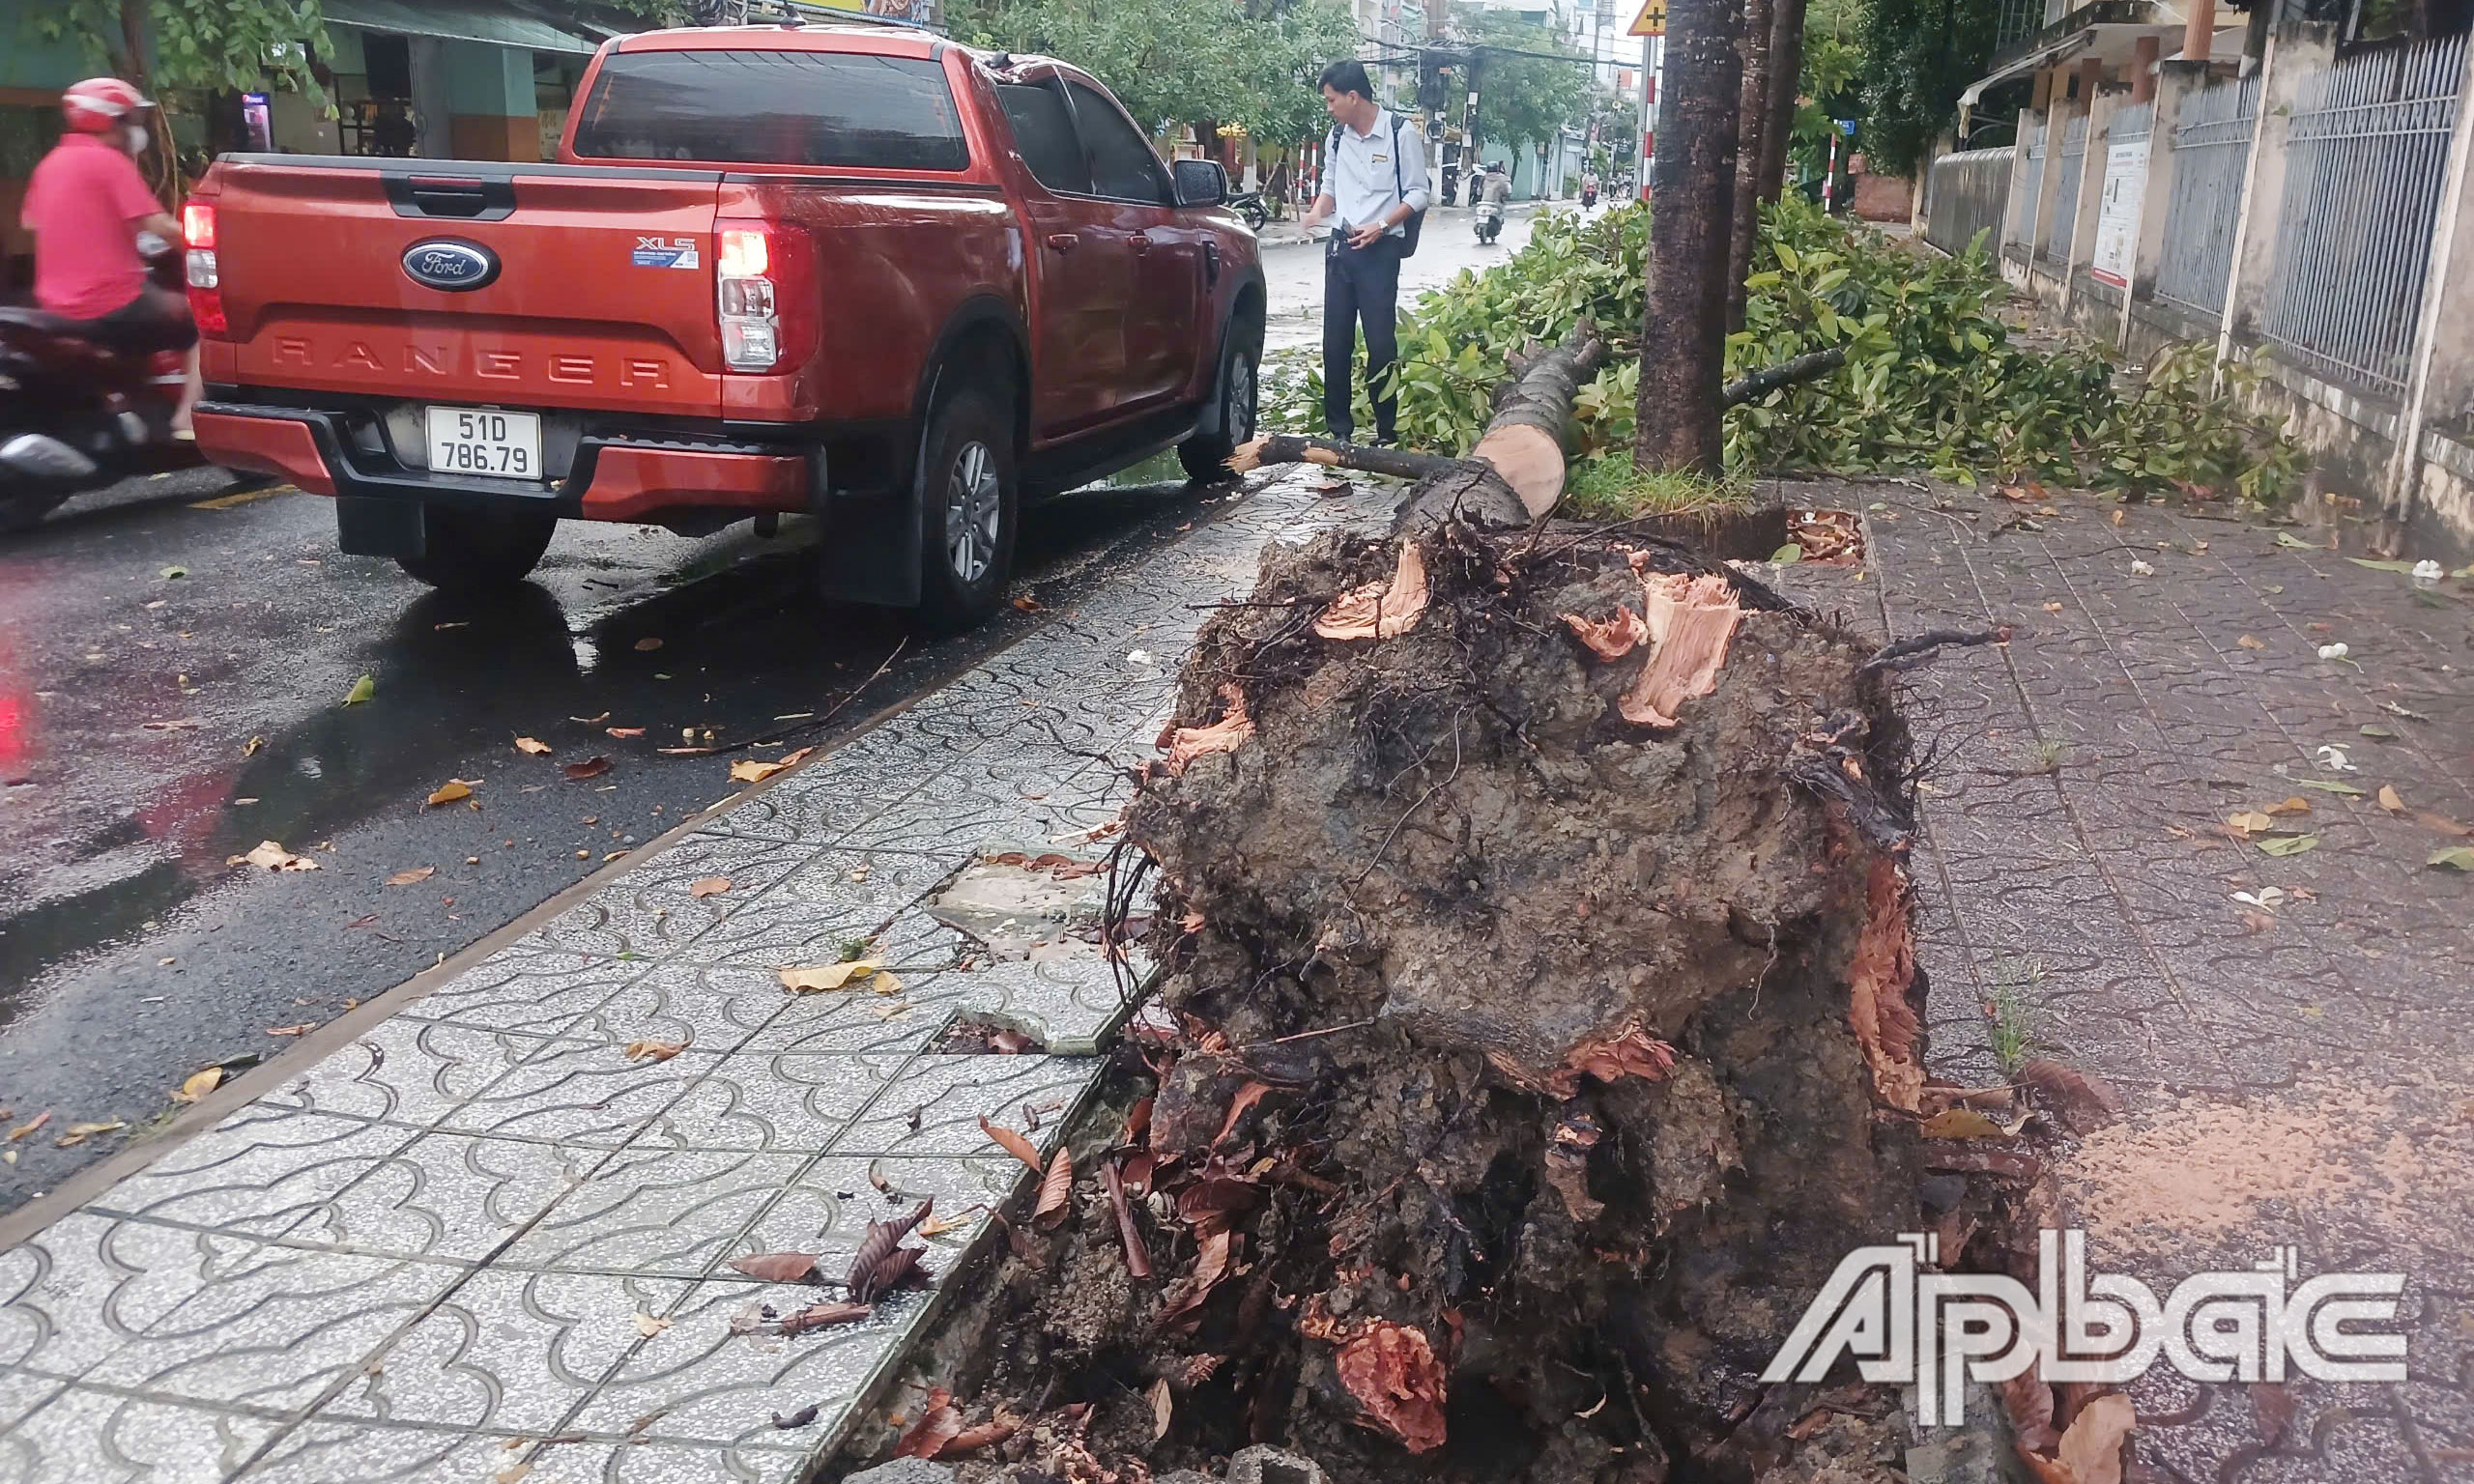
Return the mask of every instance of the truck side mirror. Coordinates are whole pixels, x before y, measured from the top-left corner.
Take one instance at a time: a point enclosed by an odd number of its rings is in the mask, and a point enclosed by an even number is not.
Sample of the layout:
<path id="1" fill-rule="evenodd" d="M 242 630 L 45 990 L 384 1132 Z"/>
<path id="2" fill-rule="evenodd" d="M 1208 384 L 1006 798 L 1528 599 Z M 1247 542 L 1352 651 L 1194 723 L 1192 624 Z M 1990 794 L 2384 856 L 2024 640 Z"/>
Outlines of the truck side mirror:
<path id="1" fill-rule="evenodd" d="M 1228 198 L 1228 181 L 1223 167 L 1216 161 L 1196 159 L 1178 159 L 1172 165 L 1173 189 L 1176 203 L 1179 208 L 1202 208 L 1223 205 Z"/>

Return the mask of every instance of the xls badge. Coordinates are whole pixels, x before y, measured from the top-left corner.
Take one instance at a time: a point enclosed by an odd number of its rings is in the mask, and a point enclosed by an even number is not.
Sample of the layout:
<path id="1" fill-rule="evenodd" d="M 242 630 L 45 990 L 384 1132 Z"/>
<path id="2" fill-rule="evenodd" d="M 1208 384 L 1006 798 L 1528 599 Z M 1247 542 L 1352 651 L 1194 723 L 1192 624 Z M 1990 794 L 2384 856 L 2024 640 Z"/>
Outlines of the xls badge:
<path id="1" fill-rule="evenodd" d="M 640 268 L 698 270 L 701 265 L 696 240 L 691 237 L 667 238 L 639 236 L 632 253 L 633 265 Z"/>
<path id="2" fill-rule="evenodd" d="M 2036 1292 L 2005 1275 L 1918 1272 L 1939 1261 L 1937 1237 L 1903 1233 L 1899 1244 L 1859 1248 L 1843 1260 L 1761 1377 L 1765 1383 L 1822 1381 L 1843 1355 L 1870 1384 L 1916 1385 L 1918 1422 L 1930 1427 L 1962 1421 L 1967 1379 L 1997 1384 L 2031 1371 L 2046 1382 L 2129 1383 L 2165 1356 L 2182 1376 L 2204 1382 L 2281 1382 L 2290 1368 L 2322 1383 L 2405 1381 L 2406 1336 L 2357 1327 L 2396 1323 L 2402 1273 L 2326 1273 L 2300 1280 L 2298 1248 L 2283 1247 L 2251 1270 L 2205 1272 L 2184 1278 L 2162 1302 L 2137 1278 L 2086 1272 L 2084 1231 L 2041 1231 Z"/>

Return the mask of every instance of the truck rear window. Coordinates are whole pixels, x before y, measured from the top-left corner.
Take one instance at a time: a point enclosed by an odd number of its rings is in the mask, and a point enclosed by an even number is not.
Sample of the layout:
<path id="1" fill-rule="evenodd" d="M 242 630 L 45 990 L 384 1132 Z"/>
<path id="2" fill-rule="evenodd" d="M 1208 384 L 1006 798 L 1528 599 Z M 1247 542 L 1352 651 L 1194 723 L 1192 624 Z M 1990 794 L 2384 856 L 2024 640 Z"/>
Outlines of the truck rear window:
<path id="1" fill-rule="evenodd" d="M 582 157 L 955 171 L 968 167 L 968 152 L 943 66 L 928 59 L 807 52 L 676 50 L 613 53 L 605 59 L 575 137 L 574 152 Z"/>

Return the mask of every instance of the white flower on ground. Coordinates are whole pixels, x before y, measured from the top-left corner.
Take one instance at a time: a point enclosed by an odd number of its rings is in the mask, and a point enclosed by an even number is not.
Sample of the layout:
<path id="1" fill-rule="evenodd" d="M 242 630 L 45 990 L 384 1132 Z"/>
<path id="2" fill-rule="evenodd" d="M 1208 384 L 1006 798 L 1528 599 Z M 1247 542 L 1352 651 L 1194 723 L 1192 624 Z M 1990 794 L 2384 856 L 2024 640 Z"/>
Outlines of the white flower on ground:
<path id="1" fill-rule="evenodd" d="M 2131 575 L 2140 577 L 2150 576 L 2154 574 L 2155 568 L 2149 563 L 2143 559 L 2135 559 L 2131 562 L 2130 569 Z"/>
<path id="2" fill-rule="evenodd" d="M 2443 567 L 2435 560 L 2427 558 L 2417 562 L 2410 573 L 2411 579 L 2418 585 L 2435 585 L 2444 575 Z"/>
<path id="3" fill-rule="evenodd" d="M 2318 657 L 2324 660 L 2345 659 L 2349 652 L 2348 645 L 2342 642 L 2318 645 Z"/>
<path id="4" fill-rule="evenodd" d="M 2356 771 L 2356 766 L 2350 763 L 2344 749 L 2331 745 L 2322 745 L 2317 750 L 2316 756 L 2320 766 L 2329 771 Z"/>

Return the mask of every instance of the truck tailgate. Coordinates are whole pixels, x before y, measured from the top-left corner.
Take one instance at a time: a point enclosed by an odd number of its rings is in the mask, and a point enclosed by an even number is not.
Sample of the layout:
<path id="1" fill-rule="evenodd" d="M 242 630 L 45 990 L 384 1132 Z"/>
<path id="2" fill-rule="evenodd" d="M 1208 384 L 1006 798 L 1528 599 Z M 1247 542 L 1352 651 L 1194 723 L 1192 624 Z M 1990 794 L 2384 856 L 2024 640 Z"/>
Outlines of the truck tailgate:
<path id="1" fill-rule="evenodd" d="M 712 233 L 720 172 L 435 161 L 226 159 L 216 210 L 221 291 L 231 342 L 209 342 L 209 381 L 431 401 L 603 410 L 712 418 L 721 412 L 723 379 L 715 317 Z M 481 249 L 411 261 L 417 244 Z M 414 277 L 417 267 L 441 283 L 461 275 L 475 287 L 437 287 Z"/>

